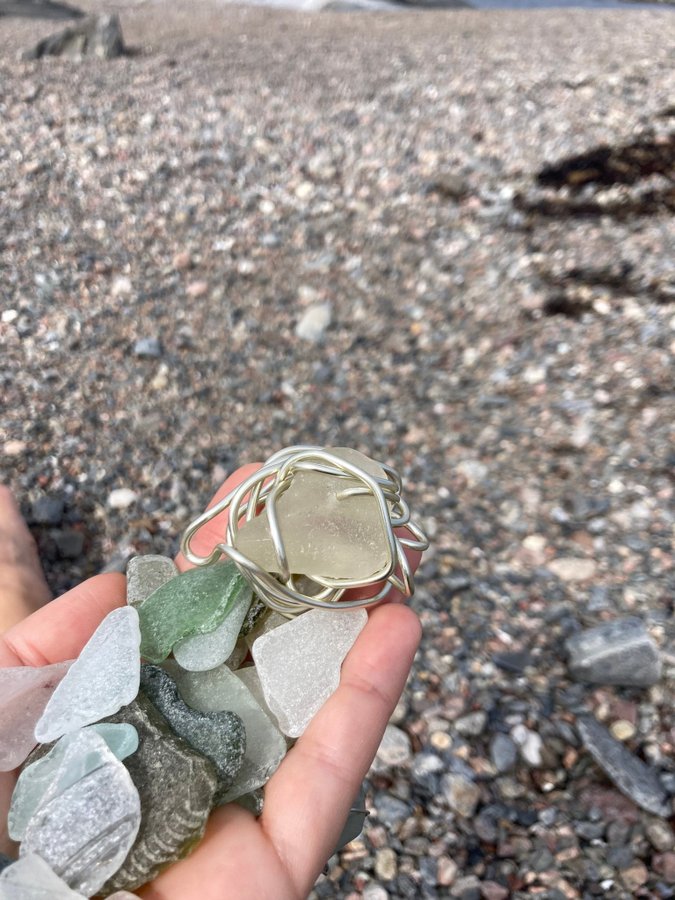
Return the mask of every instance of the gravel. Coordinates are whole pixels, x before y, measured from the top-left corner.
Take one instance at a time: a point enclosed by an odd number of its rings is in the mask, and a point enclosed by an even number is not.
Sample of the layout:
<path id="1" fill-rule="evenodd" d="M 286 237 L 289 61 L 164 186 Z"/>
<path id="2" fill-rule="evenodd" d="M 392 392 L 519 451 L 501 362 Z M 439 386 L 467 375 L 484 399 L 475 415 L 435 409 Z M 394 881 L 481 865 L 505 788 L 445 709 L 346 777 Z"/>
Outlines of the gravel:
<path id="1" fill-rule="evenodd" d="M 138 51 L 120 61 L 18 60 L 18 53 L 54 30 L 54 23 L 2 19 L 0 50 L 2 230 L 0 237 L 0 475 L 17 493 L 39 543 L 48 578 L 57 593 L 102 569 L 123 568 L 130 554 L 175 552 L 181 531 L 232 468 L 298 442 L 354 446 L 397 467 L 433 544 L 419 572 L 413 604 L 424 624 L 424 639 L 393 724 L 408 738 L 391 764 L 381 760 L 366 782 L 367 821 L 363 833 L 330 860 L 315 897 L 417 897 L 672 898 L 675 863 L 669 819 L 675 792 L 673 573 L 673 355 L 675 351 L 672 188 L 662 164 L 673 142 L 672 10 L 300 14 L 178 2 L 149 2 L 120 9 L 125 42 Z M 638 619 L 663 662 L 659 679 L 649 686 L 574 682 L 564 645 L 589 629 L 628 617 Z M 596 180 L 564 160 L 594 151 Z M 321 308 L 325 327 L 299 338 L 300 322 Z M 58 498 L 60 512 L 45 516 L 44 498 Z M 644 808 L 647 771 L 652 801 Z"/>

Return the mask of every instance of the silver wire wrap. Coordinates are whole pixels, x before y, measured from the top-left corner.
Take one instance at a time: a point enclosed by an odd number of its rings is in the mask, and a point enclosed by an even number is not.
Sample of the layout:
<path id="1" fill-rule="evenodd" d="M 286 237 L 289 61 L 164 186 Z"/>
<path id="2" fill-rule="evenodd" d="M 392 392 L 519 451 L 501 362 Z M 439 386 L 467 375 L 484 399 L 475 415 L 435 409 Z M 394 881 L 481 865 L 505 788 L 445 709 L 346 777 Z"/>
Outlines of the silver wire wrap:
<path id="1" fill-rule="evenodd" d="M 261 600 L 270 608 L 290 617 L 310 608 L 341 610 L 370 606 L 381 601 L 394 587 L 407 597 L 414 593 L 413 574 L 404 549 L 423 551 L 428 548 L 428 540 L 420 528 L 410 519 L 410 509 L 401 496 L 402 485 L 400 477 L 394 469 L 380 463 L 386 478 L 374 476 L 358 466 L 325 449 L 308 445 L 298 445 L 281 450 L 269 458 L 261 468 L 218 503 L 194 520 L 187 528 L 182 538 L 181 549 L 187 560 L 197 567 L 212 564 L 224 556 L 233 561 Z M 369 494 L 377 499 L 389 547 L 390 563 L 366 580 L 353 580 L 298 576 L 290 572 L 276 514 L 276 501 L 289 487 L 295 472 L 309 471 L 344 477 L 361 483 L 346 488 L 343 496 Z M 265 507 L 279 567 L 279 577 L 267 572 L 234 547 L 240 522 L 252 520 Z M 228 508 L 230 512 L 224 540 L 205 556 L 197 555 L 191 548 L 192 539 L 202 526 Z M 346 590 L 374 585 L 386 582 L 373 596 L 338 602 Z M 394 529 L 405 527 L 407 535 L 397 534 Z"/>

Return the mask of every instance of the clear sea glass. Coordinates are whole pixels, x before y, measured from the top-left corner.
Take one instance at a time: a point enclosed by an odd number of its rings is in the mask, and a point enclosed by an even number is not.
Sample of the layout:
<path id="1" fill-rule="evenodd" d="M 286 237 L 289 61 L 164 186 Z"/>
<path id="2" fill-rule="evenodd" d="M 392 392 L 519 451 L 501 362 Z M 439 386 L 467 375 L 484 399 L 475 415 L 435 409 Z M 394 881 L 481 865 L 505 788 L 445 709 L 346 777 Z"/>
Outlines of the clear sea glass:
<path id="1" fill-rule="evenodd" d="M 259 637 L 253 645 L 252 653 L 267 704 L 276 717 L 282 732 L 291 737 L 300 737 L 312 718 L 338 686 L 342 662 L 368 620 L 364 609 L 338 611 L 314 609 Z"/>
<path id="2" fill-rule="evenodd" d="M 66 749 L 57 772 L 37 809 L 26 827 L 21 845 L 21 854 L 34 852 L 47 862 L 54 872 L 74 890 L 88 896 L 96 894 L 109 877 L 119 869 L 134 841 L 140 825 L 141 811 L 139 795 L 126 768 L 112 753 L 103 739 L 95 731 L 83 729 Z"/>
<path id="3" fill-rule="evenodd" d="M 138 748 L 138 735 L 132 725 L 97 724 L 65 735 L 55 744 L 49 752 L 23 768 L 15 787 L 8 817 L 8 829 L 10 837 L 16 841 L 21 841 L 29 822 L 56 778 L 60 779 L 61 790 L 65 789 L 100 765 L 101 756 L 96 751 L 99 742 L 87 742 L 85 732 L 93 732 L 103 739 L 111 751 L 121 761 Z M 71 755 L 70 766 L 64 772 L 62 764 L 66 750 L 80 740 L 81 753 Z"/>
<path id="4" fill-rule="evenodd" d="M 42 743 L 50 742 L 68 732 L 96 722 L 114 713 L 134 698 L 138 692 L 140 673 L 140 636 L 138 614 L 133 607 L 125 606 L 114 610 L 105 617 L 53 693 L 35 730 L 36 739 Z"/>

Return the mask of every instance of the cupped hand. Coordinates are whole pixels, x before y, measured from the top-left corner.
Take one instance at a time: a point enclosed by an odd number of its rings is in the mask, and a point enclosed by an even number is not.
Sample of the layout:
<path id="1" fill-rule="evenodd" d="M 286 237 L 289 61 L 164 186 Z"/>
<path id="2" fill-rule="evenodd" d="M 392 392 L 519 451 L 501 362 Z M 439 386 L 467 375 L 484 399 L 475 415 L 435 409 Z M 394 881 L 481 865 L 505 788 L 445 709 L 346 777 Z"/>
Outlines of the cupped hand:
<path id="1" fill-rule="evenodd" d="M 303 900 L 307 895 L 336 844 L 350 808 L 377 749 L 388 720 L 402 692 L 420 637 L 420 621 L 407 606 L 388 602 L 370 612 L 368 622 L 343 664 L 339 688 L 322 707 L 264 788 L 264 811 L 258 819 L 235 803 L 216 809 L 209 820 L 204 838 L 192 855 L 166 869 L 159 877 L 136 892 L 142 897 L 156 900 Z M 90 579 L 23 620 L 0 637 L 0 667 L 25 665 L 41 666 L 76 657 L 106 614 L 125 603 L 125 578 L 119 574 L 103 574 Z M 207 523 L 194 539 L 194 549 L 205 553 L 222 539 L 227 512 Z M 213 505 L 256 470 L 257 465 L 242 467 L 224 483 L 209 505 Z M 14 779 L 11 773 L 0 778 L 0 813 L 4 827 Z M 180 555 L 176 561 L 182 570 L 190 567 Z M 410 554 L 415 567 L 420 554 Z M 7 844 L 6 830 L 1 839 Z"/>

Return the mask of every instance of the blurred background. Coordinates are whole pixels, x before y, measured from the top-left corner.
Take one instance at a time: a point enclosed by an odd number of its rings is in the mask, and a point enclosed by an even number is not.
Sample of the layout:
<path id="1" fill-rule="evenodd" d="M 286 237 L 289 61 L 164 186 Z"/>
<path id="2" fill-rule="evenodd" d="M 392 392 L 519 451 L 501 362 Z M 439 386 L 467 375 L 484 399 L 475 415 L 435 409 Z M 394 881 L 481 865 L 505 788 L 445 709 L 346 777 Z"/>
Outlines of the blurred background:
<path id="1" fill-rule="evenodd" d="M 339 0 L 309 11 L 201 3 L 83 0 L 80 11 L 114 17 L 92 21 L 47 0 L 0 0 L 0 478 L 14 489 L 38 542 L 48 581 L 57 594 L 102 569 L 123 569 L 131 554 L 175 552 L 182 530 L 233 468 L 295 443 L 354 447 L 399 469 L 413 509 L 432 538 L 413 603 L 424 624 L 423 646 L 365 787 L 369 816 L 363 834 L 330 861 L 316 898 L 669 898 L 675 895 L 675 839 L 671 823 L 675 775 L 673 532 L 675 292 L 674 10 L 666 5 L 603 3 L 606 9 L 433 9 Z M 601 625 L 601 653 L 587 634 Z"/>

